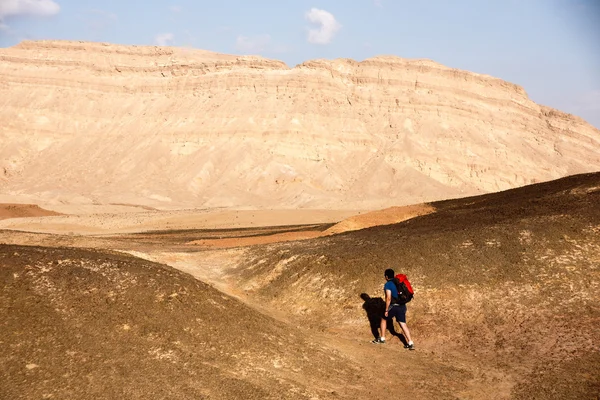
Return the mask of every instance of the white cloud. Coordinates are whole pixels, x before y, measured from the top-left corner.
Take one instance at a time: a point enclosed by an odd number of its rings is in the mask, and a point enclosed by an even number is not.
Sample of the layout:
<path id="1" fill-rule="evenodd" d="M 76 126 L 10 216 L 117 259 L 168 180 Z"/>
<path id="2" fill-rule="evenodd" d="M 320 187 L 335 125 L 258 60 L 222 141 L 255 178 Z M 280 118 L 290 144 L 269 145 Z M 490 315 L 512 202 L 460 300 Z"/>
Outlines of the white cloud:
<path id="1" fill-rule="evenodd" d="M 182 7 L 177 5 L 172 5 L 174 6 L 170 6 L 169 9 L 172 13 L 180 13 L 182 11 Z"/>
<path id="2" fill-rule="evenodd" d="M 373 0 L 374 5 L 377 7 L 382 8 L 383 6 L 382 0 Z"/>
<path id="3" fill-rule="evenodd" d="M 264 51 L 268 48 L 271 43 L 271 36 L 267 34 L 263 34 L 261 35 L 257 35 L 252 37 L 248 37 L 240 35 L 237 37 L 235 46 L 236 50 L 246 53 L 260 53 Z"/>
<path id="4" fill-rule="evenodd" d="M 53 0 L 0 0 L 0 33 L 13 36 L 15 33 L 6 22 L 12 18 L 26 16 L 50 16 L 58 14 L 60 10 L 60 6 Z"/>
<path id="5" fill-rule="evenodd" d="M 163 33 L 155 36 L 155 44 L 159 46 L 166 46 L 171 45 L 174 39 L 174 34 L 172 33 Z"/>
<path id="6" fill-rule="evenodd" d="M 312 8 L 305 16 L 311 23 L 318 25 L 318 28 L 309 29 L 308 34 L 308 42 L 316 44 L 326 44 L 330 43 L 334 35 L 339 31 L 342 26 L 338 23 L 333 15 L 327 11 L 315 8 Z"/>
<path id="7" fill-rule="evenodd" d="M 58 14 L 60 7 L 55 1 L 51 0 L 0 0 L 0 19 L 7 17 L 24 15 L 41 16 L 50 16 Z"/>

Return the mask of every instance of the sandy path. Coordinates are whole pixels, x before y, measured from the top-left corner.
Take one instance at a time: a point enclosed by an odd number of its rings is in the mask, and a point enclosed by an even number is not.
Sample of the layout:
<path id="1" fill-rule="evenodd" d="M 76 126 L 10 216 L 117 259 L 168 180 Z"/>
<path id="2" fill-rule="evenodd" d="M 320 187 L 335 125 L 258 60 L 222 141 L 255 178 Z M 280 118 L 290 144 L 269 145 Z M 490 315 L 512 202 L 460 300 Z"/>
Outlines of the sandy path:
<path id="1" fill-rule="evenodd" d="M 479 399 L 508 398 L 512 385 L 501 383 L 511 381 L 494 369 L 481 363 L 465 355 L 447 354 L 443 343 L 426 345 L 413 352 L 404 349 L 399 339 L 388 334 L 388 343 L 384 346 L 370 344 L 371 337 L 366 318 L 343 326 L 332 326 L 322 331 L 313 330 L 302 325 L 287 310 L 275 308 L 270 304 L 258 301 L 244 290 L 244 282 L 239 280 L 236 273 L 236 267 L 246 255 L 247 250 L 243 248 L 209 250 L 193 253 L 167 252 L 129 252 L 135 256 L 168 265 L 185 272 L 227 294 L 237 298 L 255 310 L 285 323 L 307 335 L 313 344 L 317 343 L 332 352 L 344 355 L 369 371 L 377 371 L 383 365 L 388 366 L 392 365 L 399 371 L 403 371 L 409 382 L 403 389 L 403 394 L 410 398 L 423 398 L 423 393 L 429 393 L 434 398 L 450 398 L 458 394 L 460 398 L 475 398 Z M 387 391 L 386 376 L 377 374 L 375 378 L 377 391 Z M 432 376 L 444 377 L 443 382 L 431 378 Z M 353 385 L 349 381 L 345 388 Z"/>

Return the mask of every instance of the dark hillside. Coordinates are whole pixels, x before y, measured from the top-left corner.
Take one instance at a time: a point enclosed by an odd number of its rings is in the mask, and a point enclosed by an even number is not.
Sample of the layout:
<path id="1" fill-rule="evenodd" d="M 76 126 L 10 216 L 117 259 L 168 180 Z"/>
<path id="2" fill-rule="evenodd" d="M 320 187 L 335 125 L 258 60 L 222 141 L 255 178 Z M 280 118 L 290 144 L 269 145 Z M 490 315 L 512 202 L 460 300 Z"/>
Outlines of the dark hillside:
<path id="1" fill-rule="evenodd" d="M 456 353 L 470 355 L 500 373 L 510 374 L 514 398 L 591 398 L 600 392 L 600 356 L 597 345 L 600 341 L 600 303 L 600 173 L 575 176 L 488 195 L 434 203 L 437 212 L 395 225 L 376 227 L 322 239 L 254 248 L 248 260 L 238 271 L 240 282 L 254 288 L 249 294 L 278 305 L 287 304 L 296 311 L 298 319 L 308 326 L 327 327 L 330 320 L 349 329 L 364 316 L 359 295 L 363 292 L 380 297 L 383 269 L 390 267 L 408 274 L 417 292 L 409 308 L 409 323 L 423 348 L 450 354 Z"/>
<path id="2" fill-rule="evenodd" d="M 0 399 L 14 400 L 51 398 L 60 399 L 266 399 L 353 398 L 357 394 L 377 393 L 377 388 L 370 388 L 370 375 L 341 355 L 312 342 L 282 323 L 259 313 L 240 302 L 175 269 L 124 255 L 78 249 L 0 245 Z"/>

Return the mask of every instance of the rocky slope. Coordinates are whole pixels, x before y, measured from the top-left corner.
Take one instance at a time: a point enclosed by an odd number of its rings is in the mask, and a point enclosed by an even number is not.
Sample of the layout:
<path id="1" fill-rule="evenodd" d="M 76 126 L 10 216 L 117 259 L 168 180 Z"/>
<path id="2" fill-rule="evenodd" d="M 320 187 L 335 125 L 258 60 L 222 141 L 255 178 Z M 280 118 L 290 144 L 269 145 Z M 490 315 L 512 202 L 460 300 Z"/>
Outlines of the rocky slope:
<path id="1" fill-rule="evenodd" d="M 244 252 L 236 269 L 224 271 L 224 275 L 231 277 L 257 301 L 290 311 L 297 323 L 318 329 L 337 328 L 341 333 L 351 330 L 366 312 L 376 327 L 381 315 L 383 272 L 388 267 L 407 274 L 415 291 L 414 300 L 409 303 L 407 320 L 419 349 L 441 352 L 456 365 L 480 363 L 481 371 L 474 374 L 494 394 L 458 395 L 445 398 L 592 399 L 600 393 L 600 331 L 596 328 L 600 313 L 600 230 L 600 173 L 579 175 L 502 192 L 432 203 L 435 212 L 394 225 L 380 226 L 319 239 L 257 247 Z M 407 376 L 406 382 L 416 382 Z"/>
<path id="2" fill-rule="evenodd" d="M 195 279 L 172 268 L 126 256 L 79 249 L 0 245 L 0 279 L 3 289 L 0 293 L 0 342 L 5 351 L 0 352 L 0 399 L 62 398 L 67 399 L 232 399 L 343 399 L 366 398 L 374 392 L 380 398 L 387 397 L 381 393 L 384 386 L 369 388 L 375 376 L 350 357 L 335 352 L 285 324 L 261 313 Z"/>
<path id="3" fill-rule="evenodd" d="M 573 174 L 600 170 L 600 131 L 579 118 L 533 103 L 521 87 L 489 76 L 452 69 L 427 60 L 407 60 L 395 57 L 378 57 L 359 62 L 346 59 L 309 61 L 291 69 L 282 62 L 256 57 L 224 55 L 204 51 L 173 48 L 125 46 L 96 43 L 43 41 L 25 42 L 0 52 L 0 201 L 95 203 L 133 203 L 162 208 L 195 207 L 246 207 L 379 208 L 496 191 Z"/>

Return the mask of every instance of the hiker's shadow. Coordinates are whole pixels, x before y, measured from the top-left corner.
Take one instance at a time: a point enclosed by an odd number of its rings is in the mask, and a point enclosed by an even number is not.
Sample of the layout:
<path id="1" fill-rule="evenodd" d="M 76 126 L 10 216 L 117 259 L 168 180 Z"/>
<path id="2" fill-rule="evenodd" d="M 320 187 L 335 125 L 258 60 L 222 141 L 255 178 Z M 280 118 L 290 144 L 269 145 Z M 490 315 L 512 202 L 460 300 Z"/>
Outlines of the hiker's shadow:
<path id="1" fill-rule="evenodd" d="M 362 307 L 365 311 L 370 324 L 370 328 L 374 338 L 379 338 L 379 329 L 383 315 L 384 317 L 385 307 L 385 301 L 381 297 L 373 298 L 363 292 L 360 296 L 364 302 Z M 397 336 L 403 344 L 407 343 L 402 333 L 397 331 L 394 323 L 388 323 L 387 328 L 393 336 Z"/>

